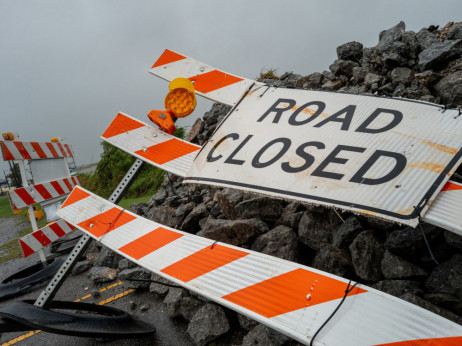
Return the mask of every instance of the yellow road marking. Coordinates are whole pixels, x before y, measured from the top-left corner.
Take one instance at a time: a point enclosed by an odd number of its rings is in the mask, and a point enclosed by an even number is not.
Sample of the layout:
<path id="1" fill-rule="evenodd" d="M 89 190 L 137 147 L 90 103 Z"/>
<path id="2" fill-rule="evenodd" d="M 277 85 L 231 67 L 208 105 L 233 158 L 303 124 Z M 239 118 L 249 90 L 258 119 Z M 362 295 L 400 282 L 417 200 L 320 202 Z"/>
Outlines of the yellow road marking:
<path id="1" fill-rule="evenodd" d="M 41 332 L 41 330 L 37 330 L 35 331 L 31 331 L 2 344 L 0 345 L 3 346 L 9 346 L 14 344 Z M 128 290 L 123 292 L 104 300 L 97 303 L 99 305 L 104 305 L 108 303 L 116 300 L 134 292 L 136 290 L 134 289 L 130 289 Z M 99 292 L 102 292 L 115 287 L 122 284 L 122 281 L 119 282 L 99 290 Z M 92 296 L 93 295 L 89 294 L 85 296 L 75 300 L 72 302 L 78 302 L 82 300 L 86 299 Z"/>

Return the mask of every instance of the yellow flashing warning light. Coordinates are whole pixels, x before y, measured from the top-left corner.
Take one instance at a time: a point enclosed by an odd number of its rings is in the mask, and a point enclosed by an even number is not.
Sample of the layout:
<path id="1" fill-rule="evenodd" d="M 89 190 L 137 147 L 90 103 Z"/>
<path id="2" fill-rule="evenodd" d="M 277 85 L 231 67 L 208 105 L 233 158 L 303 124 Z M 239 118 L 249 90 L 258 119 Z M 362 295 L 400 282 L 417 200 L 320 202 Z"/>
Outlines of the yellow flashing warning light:
<path id="1" fill-rule="evenodd" d="M 180 77 L 173 80 L 169 85 L 169 93 L 165 96 L 164 104 L 167 111 L 151 110 L 148 114 L 149 119 L 163 130 L 170 134 L 174 133 L 176 129 L 174 122 L 176 118 L 185 117 L 193 112 L 197 103 L 192 82 L 186 78 Z"/>
<path id="2" fill-rule="evenodd" d="M 55 142 L 55 143 L 57 142 L 61 142 L 62 140 L 62 138 L 60 137 L 54 137 L 50 139 L 51 142 Z"/>
<path id="3" fill-rule="evenodd" d="M 8 133 L 4 133 L 2 134 L 2 138 L 5 140 L 14 140 L 15 137 L 13 133 L 9 132 Z"/>
<path id="4" fill-rule="evenodd" d="M 185 117 L 193 112 L 195 108 L 197 103 L 192 82 L 186 78 L 180 77 L 175 79 L 169 84 L 169 88 L 170 92 L 166 96 L 164 103 L 167 111 L 171 111 L 175 117 Z"/>

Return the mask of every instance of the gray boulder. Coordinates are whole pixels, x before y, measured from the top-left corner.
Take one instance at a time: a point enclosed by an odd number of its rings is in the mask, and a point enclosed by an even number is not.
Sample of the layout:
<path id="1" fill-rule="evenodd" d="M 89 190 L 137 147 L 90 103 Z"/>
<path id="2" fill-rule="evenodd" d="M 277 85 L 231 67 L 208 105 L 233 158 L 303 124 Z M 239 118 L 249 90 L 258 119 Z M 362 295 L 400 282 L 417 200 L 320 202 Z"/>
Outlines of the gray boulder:
<path id="1" fill-rule="evenodd" d="M 448 33 L 448 39 L 454 40 L 457 39 L 462 39 L 462 23 L 457 23 L 459 24 L 454 24 L 451 28 Z"/>
<path id="2" fill-rule="evenodd" d="M 426 29 L 421 29 L 417 34 L 416 36 L 418 44 L 419 45 L 421 50 L 425 50 L 426 49 L 432 45 L 439 42 L 435 34 L 434 34 Z"/>
<path id="3" fill-rule="evenodd" d="M 419 66 L 421 71 L 422 71 L 438 67 L 443 64 L 455 57 L 460 56 L 462 49 L 462 38 L 457 40 L 447 41 L 435 43 L 430 46 L 424 50 L 419 54 Z"/>
<path id="4" fill-rule="evenodd" d="M 343 248 L 347 249 L 359 233 L 364 230 L 362 226 L 358 220 L 355 216 L 351 216 L 343 223 L 336 229 L 334 231 L 332 235 L 332 245 L 339 248 Z"/>
<path id="5" fill-rule="evenodd" d="M 275 346 L 280 346 L 284 344 L 291 339 L 285 335 L 267 327 L 260 324 L 255 327 L 244 337 L 243 341 L 242 346 L 252 346 L 256 345 Z"/>
<path id="6" fill-rule="evenodd" d="M 170 281 L 154 273 L 151 273 L 151 281 L 155 281 L 156 282 L 151 282 L 149 286 L 149 291 L 154 294 L 158 296 L 165 296 L 168 292 L 170 287 L 166 285 L 161 284 L 163 283 L 168 284 L 172 284 Z"/>
<path id="7" fill-rule="evenodd" d="M 393 83 L 398 84 L 410 85 L 411 83 L 414 79 L 414 73 L 411 69 L 404 67 L 396 67 L 391 73 L 391 78 Z"/>
<path id="8" fill-rule="evenodd" d="M 119 262 L 125 258 L 114 251 L 105 246 L 104 245 L 98 257 L 94 263 L 95 268 L 96 267 L 107 267 L 117 269 L 119 266 Z"/>
<path id="9" fill-rule="evenodd" d="M 396 25 L 393 27 L 387 30 L 382 31 L 379 36 L 379 42 L 376 47 L 376 50 L 380 53 L 381 53 L 390 49 L 394 42 L 400 40 L 402 35 L 405 31 L 405 23 L 401 21 L 401 22 Z"/>
<path id="10" fill-rule="evenodd" d="M 140 267 L 130 269 L 126 269 L 122 271 L 118 274 L 119 279 L 125 281 L 128 288 L 141 289 L 148 289 L 150 285 L 151 273 L 145 269 Z"/>
<path id="11" fill-rule="evenodd" d="M 243 200 L 243 191 L 227 188 L 226 188 L 221 191 L 217 193 L 217 200 L 220 207 L 225 217 L 232 220 L 236 218 L 234 210 L 234 207 Z"/>
<path id="12" fill-rule="evenodd" d="M 338 59 L 345 60 L 350 60 L 352 61 L 359 62 L 363 55 L 363 46 L 360 42 L 352 41 L 339 46 L 336 48 Z"/>
<path id="13" fill-rule="evenodd" d="M 260 235 L 268 231 L 268 226 L 260 220 L 253 218 L 255 219 L 236 220 L 208 219 L 203 230 L 198 233 L 198 235 L 211 239 L 233 245 L 242 245 L 251 241 Z"/>
<path id="14" fill-rule="evenodd" d="M 187 332 L 197 345 L 205 345 L 229 331 L 230 327 L 228 320 L 223 309 L 219 306 L 214 304 L 208 303 L 198 310 L 191 320 L 187 328 Z"/>
<path id="15" fill-rule="evenodd" d="M 311 266 L 320 270 L 328 272 L 332 274 L 348 278 L 353 278 L 355 273 L 354 267 L 352 261 L 350 254 L 347 250 L 328 245 L 320 249 L 315 256 L 311 265 Z"/>
<path id="16" fill-rule="evenodd" d="M 462 254 L 456 254 L 449 260 L 437 266 L 429 275 L 425 283 L 425 285 L 429 292 L 438 293 L 445 293 L 450 294 L 462 299 Z"/>
<path id="17" fill-rule="evenodd" d="M 104 283 L 114 281 L 117 277 L 117 270 L 113 268 L 103 267 L 92 267 L 88 273 L 88 277 L 96 284 Z"/>
<path id="18" fill-rule="evenodd" d="M 234 209 L 235 215 L 237 219 L 248 219 L 257 218 L 263 221 L 269 225 L 273 225 L 279 218 L 284 209 L 285 205 L 284 201 L 267 197 L 259 197 L 246 200 L 241 202 L 236 205 Z"/>
<path id="19" fill-rule="evenodd" d="M 260 252 L 290 261 L 297 261 L 298 239 L 297 234 L 290 228 L 281 225 L 256 238 L 251 247 L 252 250 Z"/>
<path id="20" fill-rule="evenodd" d="M 414 295 L 422 295 L 423 291 L 418 281 L 406 280 L 384 280 L 380 281 L 373 285 L 371 287 L 392 295 L 398 297 L 402 296 L 403 294 L 410 293 Z"/>
<path id="21" fill-rule="evenodd" d="M 382 275 L 381 270 L 381 263 L 384 251 L 384 247 L 377 239 L 372 231 L 367 230 L 360 233 L 349 247 L 356 274 L 363 280 L 372 281 L 379 281 Z"/>
<path id="22" fill-rule="evenodd" d="M 439 81 L 434 87 L 437 95 L 442 99 L 445 104 L 452 104 L 453 106 L 457 106 L 462 105 L 462 70 L 460 70 L 448 75 Z M 458 41 L 462 42 L 462 40 Z"/>
<path id="23" fill-rule="evenodd" d="M 385 278 L 389 280 L 394 279 L 404 279 L 427 276 L 425 275 L 429 274 L 421 268 L 391 253 L 387 250 L 384 254 L 381 264 L 382 272 Z"/>
<path id="24" fill-rule="evenodd" d="M 334 210 L 326 209 L 321 213 L 317 213 L 308 211 L 304 213 L 300 221 L 299 228 L 299 241 L 315 250 L 319 250 L 326 245 L 329 245 L 332 241 L 332 236 L 333 230 L 337 228 L 342 221 L 335 212 Z"/>
<path id="25" fill-rule="evenodd" d="M 197 233 L 199 230 L 199 221 L 204 218 L 208 216 L 209 213 L 207 209 L 205 204 L 200 204 L 193 209 L 184 220 L 182 224 L 181 225 L 181 230 L 192 233 Z"/>

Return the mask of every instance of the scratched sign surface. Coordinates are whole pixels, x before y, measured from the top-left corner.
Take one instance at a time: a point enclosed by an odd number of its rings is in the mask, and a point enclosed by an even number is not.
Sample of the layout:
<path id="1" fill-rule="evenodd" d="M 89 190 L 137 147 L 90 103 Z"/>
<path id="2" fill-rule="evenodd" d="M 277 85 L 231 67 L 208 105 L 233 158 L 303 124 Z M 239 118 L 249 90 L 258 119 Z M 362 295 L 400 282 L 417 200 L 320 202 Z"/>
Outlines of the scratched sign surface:
<path id="1" fill-rule="evenodd" d="M 372 96 L 264 87 L 258 87 L 247 94 L 231 112 L 196 158 L 186 180 L 190 182 L 204 183 L 256 191 L 270 195 L 330 206 L 373 215 L 413 226 L 417 224 L 419 215 L 424 215 L 436 195 L 461 162 L 462 152 L 462 117 L 457 110 L 444 110 L 438 105 L 409 100 L 382 98 Z"/>

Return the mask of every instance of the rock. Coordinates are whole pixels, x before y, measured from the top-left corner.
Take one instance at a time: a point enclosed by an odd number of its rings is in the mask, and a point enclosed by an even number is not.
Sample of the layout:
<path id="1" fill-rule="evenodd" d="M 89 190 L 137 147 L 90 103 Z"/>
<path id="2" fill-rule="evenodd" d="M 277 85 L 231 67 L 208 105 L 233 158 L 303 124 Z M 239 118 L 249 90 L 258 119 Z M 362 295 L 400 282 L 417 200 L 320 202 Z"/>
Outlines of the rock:
<path id="1" fill-rule="evenodd" d="M 196 233 L 200 230 L 199 225 L 199 220 L 200 220 L 208 216 L 209 213 L 205 205 L 206 204 L 200 204 L 193 209 L 185 219 L 182 224 L 180 229 L 191 233 Z"/>
<path id="2" fill-rule="evenodd" d="M 125 281 L 128 288 L 141 289 L 148 289 L 150 285 L 151 273 L 145 269 L 140 267 L 130 269 L 126 269 L 120 272 L 118 276 L 120 280 Z"/>
<path id="3" fill-rule="evenodd" d="M 428 70 L 421 73 L 415 74 L 415 78 L 419 81 L 422 86 L 431 87 L 433 87 L 442 77 L 441 75 L 430 70 Z"/>
<path id="4" fill-rule="evenodd" d="M 125 258 L 124 258 L 120 260 L 119 263 L 118 267 L 119 271 L 122 271 L 127 269 L 131 269 L 137 267 L 137 264 L 132 261 L 129 260 Z"/>
<path id="5" fill-rule="evenodd" d="M 156 207 L 151 208 L 149 215 L 149 219 L 169 227 L 174 227 L 179 223 L 180 217 L 176 215 L 176 208 L 169 206 L 164 205 L 166 206 L 162 206 Z"/>
<path id="6" fill-rule="evenodd" d="M 119 266 L 119 262 L 125 257 L 123 257 L 114 251 L 105 246 L 104 245 L 98 257 L 94 263 L 95 268 L 96 267 L 107 267 L 117 269 Z"/>
<path id="7" fill-rule="evenodd" d="M 186 290 L 181 288 L 176 288 L 170 287 L 168 293 L 165 297 L 163 301 L 166 307 L 166 310 L 169 316 L 172 318 L 176 317 L 181 316 L 181 312 L 180 308 L 181 304 L 181 300 L 188 295 Z"/>
<path id="8" fill-rule="evenodd" d="M 258 322 L 241 314 L 238 313 L 237 316 L 239 324 L 241 328 L 247 331 L 249 331 L 259 324 Z"/>
<path id="9" fill-rule="evenodd" d="M 447 244 L 451 247 L 458 250 L 462 250 L 462 236 L 449 231 L 445 231 L 444 234 L 444 238 Z"/>
<path id="10" fill-rule="evenodd" d="M 180 314 L 188 321 L 190 321 L 200 308 L 204 306 L 205 303 L 195 297 L 191 296 L 186 296 L 181 299 L 179 309 Z"/>
<path id="11" fill-rule="evenodd" d="M 392 295 L 398 297 L 402 296 L 403 294 L 410 293 L 414 295 L 419 295 L 423 293 L 423 291 L 418 281 L 406 280 L 384 280 L 380 281 L 373 285 L 371 287 Z"/>
<path id="12" fill-rule="evenodd" d="M 291 261 L 297 261 L 298 239 L 297 234 L 290 228 L 281 225 L 274 228 L 268 232 L 257 237 L 252 244 L 251 249 L 259 252 L 280 258 Z"/>
<path id="13" fill-rule="evenodd" d="M 365 77 L 364 78 L 364 84 L 366 85 L 370 85 L 374 83 L 377 83 L 381 81 L 381 77 L 374 73 L 367 73 Z"/>
<path id="14" fill-rule="evenodd" d="M 201 118 L 197 118 L 190 130 L 186 139 L 186 141 L 195 143 L 194 142 L 200 132 L 201 127 L 202 123 L 202 119 Z"/>
<path id="15" fill-rule="evenodd" d="M 117 276 L 117 270 L 112 268 L 104 267 L 92 267 L 88 273 L 88 277 L 96 284 L 108 282 L 115 280 Z"/>
<path id="16" fill-rule="evenodd" d="M 76 276 L 84 272 L 89 270 L 93 265 L 89 261 L 83 260 L 85 261 L 81 261 L 76 264 L 72 271 L 72 275 Z"/>
<path id="17" fill-rule="evenodd" d="M 360 61 L 363 55 L 363 46 L 360 42 L 352 41 L 339 46 L 336 48 L 338 59 L 345 60 L 349 60 L 353 61 L 358 62 Z"/>
<path id="18" fill-rule="evenodd" d="M 447 76 L 442 79 L 436 84 L 434 88 L 437 96 L 441 97 L 441 98 L 445 104 L 451 104 L 455 106 L 462 105 L 462 69 L 454 73 Z"/>
<path id="19" fill-rule="evenodd" d="M 353 70 L 353 77 L 355 82 L 358 83 L 364 81 L 365 78 L 368 73 L 371 73 L 371 69 L 367 67 L 354 67 Z"/>
<path id="20" fill-rule="evenodd" d="M 462 314 L 462 301 L 456 297 L 452 295 L 444 293 L 427 293 L 423 295 L 424 299 L 436 305 L 440 306 L 457 314 L 460 315 Z"/>
<path id="21" fill-rule="evenodd" d="M 332 81 L 330 80 L 322 84 L 321 88 L 326 90 L 330 90 L 332 91 L 340 89 L 342 86 L 342 82 L 339 78 L 338 80 L 334 80 Z"/>
<path id="22" fill-rule="evenodd" d="M 385 248 L 393 253 L 403 257 L 408 258 L 414 257 L 417 253 L 426 247 L 425 242 L 420 229 L 416 228 L 407 227 L 407 228 L 396 230 L 390 233 L 385 243 Z M 435 226 L 428 224 L 422 225 L 427 239 L 431 241 L 435 239 L 440 234 L 435 231 Z"/>
<path id="23" fill-rule="evenodd" d="M 263 325 L 260 324 L 255 327 L 244 337 L 243 341 L 242 346 L 252 346 L 256 345 L 273 346 L 280 346 L 284 344 L 291 339 L 287 336 Z"/>
<path id="24" fill-rule="evenodd" d="M 151 307 L 151 305 L 149 304 L 144 304 L 140 306 L 140 310 L 141 312 L 145 312 L 149 310 Z"/>
<path id="25" fill-rule="evenodd" d="M 399 40 L 404 32 L 405 32 L 405 23 L 401 21 L 401 22 L 396 25 L 393 27 L 387 30 L 382 31 L 379 36 L 379 42 L 376 47 L 376 50 L 380 53 L 382 53 L 390 49 L 394 42 Z"/>
<path id="26" fill-rule="evenodd" d="M 137 305 L 134 301 L 130 301 L 129 304 L 129 306 L 130 310 L 134 311 L 137 307 Z"/>
<path id="27" fill-rule="evenodd" d="M 345 75 L 349 77 L 353 77 L 353 70 L 355 67 L 359 67 L 359 64 L 355 62 L 348 60 L 343 60 L 337 59 L 339 60 L 335 60 L 333 64 L 328 67 L 335 76 Z"/>
<path id="28" fill-rule="evenodd" d="M 191 320 L 188 326 L 187 331 L 190 336 L 197 345 L 206 345 L 213 340 L 226 333 L 230 328 L 230 326 L 223 309 L 219 306 L 214 304 L 209 303 L 200 308 Z"/>
<path id="29" fill-rule="evenodd" d="M 205 225 L 203 231 L 199 232 L 201 236 L 229 244 L 234 245 L 241 245 L 253 240 L 258 236 L 268 231 L 268 226 L 260 220 L 253 218 L 255 219 L 235 220 L 231 220 L 209 219 Z"/>
<path id="30" fill-rule="evenodd" d="M 332 241 L 332 234 L 334 229 L 342 222 L 334 210 L 326 209 L 321 213 L 316 213 L 307 211 L 303 215 L 300 221 L 299 228 L 299 241 L 315 250 L 319 250 L 326 245 L 329 245 Z"/>
<path id="31" fill-rule="evenodd" d="M 410 85 L 411 83 L 414 79 L 414 73 L 411 69 L 403 67 L 396 67 L 391 73 L 391 78 L 393 83 L 398 84 Z"/>
<path id="32" fill-rule="evenodd" d="M 99 256 L 99 253 L 97 253 L 91 252 L 93 253 L 88 253 L 86 256 L 86 260 L 93 265 L 95 263 Z"/>
<path id="33" fill-rule="evenodd" d="M 93 298 L 97 298 L 96 299 L 100 297 L 101 296 L 101 292 L 99 290 L 95 289 L 96 290 L 93 290 L 91 294 Z"/>
<path id="34" fill-rule="evenodd" d="M 462 324 L 462 318 L 449 311 L 431 303 L 417 296 L 410 293 L 404 293 L 400 298 L 411 303 L 419 306 L 425 309 L 433 312 L 458 324 Z"/>
<path id="35" fill-rule="evenodd" d="M 417 34 L 416 36 L 418 44 L 419 45 L 421 50 L 425 50 L 426 49 L 432 45 L 439 42 L 435 34 L 434 34 L 430 32 L 426 29 L 421 29 Z"/>
<path id="36" fill-rule="evenodd" d="M 154 273 L 151 273 L 151 279 L 150 277 L 151 282 L 149 287 L 149 291 L 159 296 L 165 296 L 168 292 L 170 287 L 162 284 L 163 283 L 168 284 L 172 284 L 170 281 Z"/>
<path id="37" fill-rule="evenodd" d="M 417 54 L 419 49 L 419 45 L 417 39 L 417 34 L 412 31 L 407 31 L 403 33 L 401 37 L 401 41 L 407 45 L 409 50 L 409 57 L 414 59 L 417 58 Z"/>
<path id="38" fill-rule="evenodd" d="M 400 97 L 404 96 L 404 95 L 406 91 L 406 86 L 405 88 L 404 84 L 399 84 L 395 89 L 392 95 L 394 97 Z"/>
<path id="39" fill-rule="evenodd" d="M 243 192 L 235 189 L 226 188 L 221 191 L 217 193 L 217 201 L 225 217 L 232 220 L 236 218 L 234 210 L 235 206 L 242 201 L 243 197 Z"/>
<path id="40" fill-rule="evenodd" d="M 273 199 L 268 197 L 258 197 L 247 200 L 245 200 L 237 204 L 234 209 L 234 212 L 237 219 L 248 219 L 257 218 L 261 220 L 269 225 L 273 225 L 279 218 L 283 211 L 285 206 L 285 202 L 281 200 L 277 199 Z"/>
<path id="41" fill-rule="evenodd" d="M 348 249 L 348 248 L 352 242 L 360 232 L 364 230 L 362 226 L 358 220 L 355 216 L 351 216 L 343 223 L 336 229 L 334 231 L 332 235 L 332 245 L 336 247 L 341 248 Z"/>
<path id="42" fill-rule="evenodd" d="M 392 68 L 400 66 L 405 66 L 407 63 L 407 58 L 396 52 L 384 52 L 382 56 L 382 60 L 384 65 L 388 67 Z"/>
<path id="43" fill-rule="evenodd" d="M 306 89 L 317 89 L 321 87 L 322 83 L 322 82 L 324 78 L 322 74 L 318 72 L 309 75 L 298 80 L 296 84 L 296 87 L 302 87 Z"/>
<path id="44" fill-rule="evenodd" d="M 459 253 L 455 255 L 449 260 L 437 266 L 429 275 L 425 283 L 425 285 L 430 293 L 445 293 L 450 294 L 462 299 L 462 254 Z"/>
<path id="45" fill-rule="evenodd" d="M 311 265 L 311 266 L 320 270 L 325 271 L 338 276 L 349 278 L 353 278 L 355 273 L 350 254 L 347 250 L 328 245 L 320 249 L 315 256 Z"/>
<path id="46" fill-rule="evenodd" d="M 438 67 L 461 54 L 462 46 L 462 39 L 458 39 L 460 40 L 447 41 L 435 43 L 430 46 L 424 50 L 419 54 L 419 66 L 421 71 L 422 71 Z"/>
<path id="47" fill-rule="evenodd" d="M 161 205 L 168 196 L 167 190 L 163 189 L 160 189 L 156 194 L 152 196 L 148 204 L 148 206 L 153 207 L 151 206 Z"/>
<path id="48" fill-rule="evenodd" d="M 462 23 L 458 23 L 458 24 L 453 25 L 451 29 L 449 30 L 447 38 L 451 40 L 462 39 Z"/>
<path id="49" fill-rule="evenodd" d="M 382 275 L 381 268 L 381 263 L 384 251 L 384 247 L 377 239 L 372 231 L 367 230 L 360 233 L 349 247 L 351 254 L 352 260 L 356 273 L 361 279 L 369 281 L 379 281 Z"/>
<path id="50" fill-rule="evenodd" d="M 147 203 L 137 203 L 139 204 L 132 203 L 130 206 L 129 210 L 134 213 L 141 216 L 145 217 L 148 211 L 149 211 L 149 207 Z"/>
<path id="51" fill-rule="evenodd" d="M 428 273 L 421 268 L 391 253 L 387 250 L 384 254 L 381 265 L 382 272 L 385 278 L 389 280 L 394 279 L 405 279 L 426 276 Z"/>

